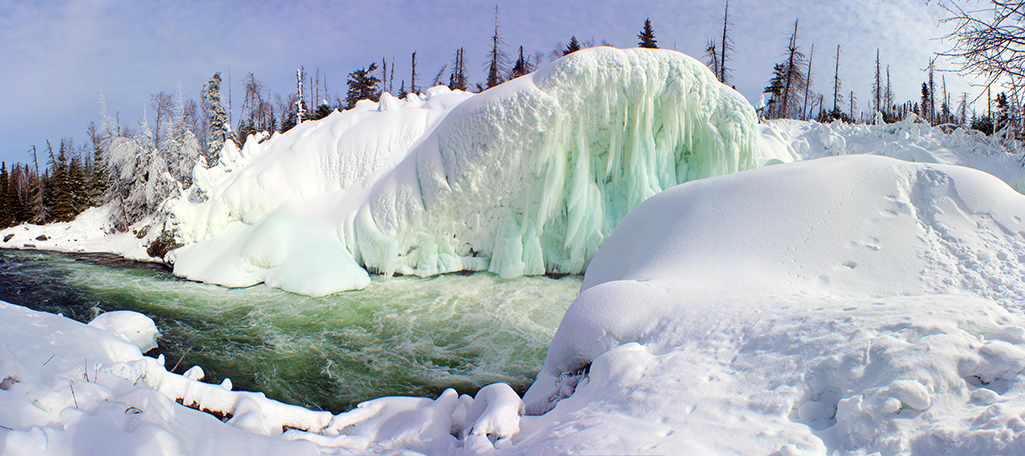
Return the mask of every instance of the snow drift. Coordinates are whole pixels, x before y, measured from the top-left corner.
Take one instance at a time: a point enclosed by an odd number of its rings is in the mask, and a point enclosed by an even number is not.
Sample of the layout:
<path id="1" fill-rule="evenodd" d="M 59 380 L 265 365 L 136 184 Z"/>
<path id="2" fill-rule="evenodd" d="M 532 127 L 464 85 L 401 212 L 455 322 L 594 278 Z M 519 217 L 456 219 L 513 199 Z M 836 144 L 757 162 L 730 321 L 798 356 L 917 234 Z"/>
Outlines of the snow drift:
<path id="1" fill-rule="evenodd" d="M 644 202 L 624 220 L 591 261 L 579 296 L 568 310 L 549 348 L 544 370 L 525 397 L 527 413 L 540 413 L 553 423 L 576 423 L 577 433 L 555 437 L 567 424 L 537 434 L 532 448 L 552 453 L 586 452 L 594 448 L 692 454 L 1015 454 L 1025 451 L 1021 417 L 1025 410 L 1025 320 L 1021 303 L 1025 297 L 1025 198 L 991 175 L 957 166 L 915 164 L 874 155 L 827 158 L 771 167 L 680 185 Z"/>
<path id="2" fill-rule="evenodd" d="M 683 182 L 756 167 L 757 130 L 753 109 L 738 93 L 718 83 L 705 66 L 683 54 L 664 50 L 595 48 L 571 54 L 538 71 L 475 96 L 435 87 L 422 98 L 398 100 L 386 94 L 379 103 L 362 102 L 353 110 L 336 114 L 259 143 L 250 139 L 242 151 L 226 150 L 219 167 L 196 170 L 192 195 L 174 207 L 176 229 L 186 246 L 174 254 L 176 275 L 237 287 L 261 282 L 313 296 L 367 285 L 367 272 L 427 275 L 463 270 L 488 270 L 505 277 L 551 273 L 582 273 L 599 246 L 631 209 L 654 194 Z"/>

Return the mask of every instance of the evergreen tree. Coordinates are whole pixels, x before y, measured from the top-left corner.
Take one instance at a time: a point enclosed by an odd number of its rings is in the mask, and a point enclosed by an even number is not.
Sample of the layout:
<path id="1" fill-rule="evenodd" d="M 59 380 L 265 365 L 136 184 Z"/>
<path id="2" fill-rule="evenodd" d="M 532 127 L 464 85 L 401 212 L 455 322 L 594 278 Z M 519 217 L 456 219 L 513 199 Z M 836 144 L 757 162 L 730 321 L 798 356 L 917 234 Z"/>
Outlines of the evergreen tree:
<path id="1" fill-rule="evenodd" d="M 571 40 L 567 46 L 563 51 L 563 56 L 568 55 L 581 49 L 581 47 L 578 41 L 575 36 L 571 36 Z M 521 60 L 522 58 L 522 46 L 521 48 Z"/>
<path id="2" fill-rule="evenodd" d="M 55 221 L 70 221 L 75 214 L 72 190 L 69 179 L 68 165 L 69 161 L 67 152 L 68 146 L 68 140 L 62 140 L 58 153 L 55 157 L 48 141 L 48 154 L 50 182 L 49 186 L 51 205 L 51 215 Z"/>
<path id="3" fill-rule="evenodd" d="M 29 199 L 29 203 L 31 214 L 30 222 L 38 224 L 45 224 L 51 220 L 49 208 L 46 203 L 47 198 L 47 190 L 46 179 L 41 175 L 38 163 L 38 155 L 36 147 L 34 145 L 31 150 L 35 174 L 29 173 L 29 180 L 30 190 Z M 50 155 L 52 155 L 52 148 L 47 141 Z"/>
<path id="4" fill-rule="evenodd" d="M 524 56 L 524 50 L 523 46 L 519 46 L 519 56 L 510 73 L 509 79 L 513 79 L 531 73 L 533 69 L 529 59 Z"/>
<path id="5" fill-rule="evenodd" d="M 10 179 L 6 165 L 6 162 L 0 162 L 0 228 L 5 228 L 10 226 L 14 223 L 13 204 L 11 192 Z"/>
<path id="6" fill-rule="evenodd" d="M 450 75 L 449 88 L 452 90 L 458 90 L 467 91 L 467 78 L 465 70 L 465 52 L 463 48 L 456 49 L 456 56 L 453 62 L 453 68 Z"/>
<path id="7" fill-rule="evenodd" d="M 642 31 L 637 35 L 640 41 L 639 40 L 638 46 L 644 48 L 658 48 L 657 43 L 650 20 L 648 17 L 645 21 Z"/>
<path id="8" fill-rule="evenodd" d="M 81 157 L 77 155 L 70 159 L 67 175 L 68 183 L 72 197 L 72 201 L 73 213 L 71 218 L 74 219 L 79 214 L 92 205 L 87 192 L 87 182 L 84 164 Z"/>
<path id="9" fill-rule="evenodd" d="M 88 206 L 92 206 L 101 204 L 103 194 L 106 189 L 106 171 L 103 159 L 103 151 L 101 146 L 102 140 L 99 132 L 93 122 L 90 122 L 87 133 L 93 148 L 92 164 L 90 168 L 86 193 L 88 198 Z"/>
<path id="10" fill-rule="evenodd" d="M 203 93 L 203 98 L 208 107 L 207 116 L 209 134 L 207 142 L 209 147 L 204 153 L 207 168 L 216 166 L 219 160 L 220 151 L 225 141 L 230 138 L 229 133 L 230 126 L 227 114 L 221 104 L 220 86 L 222 81 L 219 72 L 214 74 L 204 88 Z"/>
<path id="11" fill-rule="evenodd" d="M 923 82 L 921 86 L 921 116 L 927 123 L 931 123 L 929 112 L 928 108 L 931 97 L 930 91 L 927 83 Z"/>
<path id="12" fill-rule="evenodd" d="M 771 95 L 767 107 L 767 118 L 784 118 L 795 117 L 799 118 L 803 116 L 802 101 L 802 93 L 806 91 L 806 87 L 808 83 L 806 62 L 797 45 L 798 22 L 796 20 L 794 31 L 790 38 L 786 54 L 787 58 L 784 62 L 774 66 L 773 75 L 769 85 L 763 92 Z"/>
<path id="13" fill-rule="evenodd" d="M 490 88 L 498 85 L 505 81 L 503 77 L 507 72 L 508 56 L 504 50 L 504 41 L 499 37 L 498 12 L 497 4 L 495 8 L 494 32 L 491 38 L 491 48 L 488 54 L 488 58 L 486 65 L 488 69 L 488 73 L 486 83 L 486 88 Z"/>
<path id="14" fill-rule="evenodd" d="M 347 109 L 352 109 L 359 100 L 365 99 L 369 99 L 373 101 L 378 101 L 377 94 L 377 84 L 381 81 L 372 74 L 377 69 L 376 63 L 372 63 L 369 67 L 357 70 L 349 74 L 347 83 L 348 87 L 346 102 Z"/>

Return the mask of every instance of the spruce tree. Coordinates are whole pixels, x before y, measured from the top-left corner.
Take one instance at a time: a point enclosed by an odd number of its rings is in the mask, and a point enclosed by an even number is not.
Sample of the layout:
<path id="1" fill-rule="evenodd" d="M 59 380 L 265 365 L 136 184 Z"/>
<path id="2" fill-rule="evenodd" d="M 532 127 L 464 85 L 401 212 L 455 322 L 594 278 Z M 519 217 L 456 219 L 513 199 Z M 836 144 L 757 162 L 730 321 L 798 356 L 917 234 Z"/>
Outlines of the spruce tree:
<path id="1" fill-rule="evenodd" d="M 646 48 L 658 48 L 656 39 L 651 25 L 650 18 L 645 20 L 645 22 L 642 31 L 637 35 L 640 41 L 638 42 L 639 47 Z"/>
<path id="2" fill-rule="evenodd" d="M 524 57 L 524 50 L 523 46 L 520 46 L 519 51 L 519 56 L 510 73 L 509 79 L 513 79 L 528 74 L 533 70 L 528 58 Z"/>
<path id="3" fill-rule="evenodd" d="M 69 178 L 68 142 L 62 139 L 58 154 L 54 155 L 48 142 L 48 157 L 50 168 L 50 179 L 51 215 L 55 221 L 70 221 L 74 215 L 73 196 Z"/>
<path id="4" fill-rule="evenodd" d="M 10 177 L 5 162 L 0 162 L 0 228 L 5 228 L 11 226 L 14 218 L 12 213 L 13 207 L 10 189 Z"/>
<path id="5" fill-rule="evenodd" d="M 577 51 L 580 51 L 581 47 L 578 41 L 575 36 L 571 36 L 571 40 L 567 46 L 563 51 L 562 55 L 565 56 Z M 522 58 L 522 46 L 521 48 L 521 60 Z"/>
<path id="6" fill-rule="evenodd" d="M 377 84 L 381 81 L 372 74 L 377 68 L 376 63 L 372 63 L 369 67 L 357 70 L 349 74 L 347 82 L 348 88 L 346 100 L 347 109 L 352 109 L 359 100 L 366 99 L 377 101 Z"/>
<path id="7" fill-rule="evenodd" d="M 90 122 L 87 132 L 93 148 L 92 162 L 88 179 L 88 185 L 86 191 L 90 206 L 98 205 L 102 203 L 102 196 L 106 189 L 107 181 L 107 176 L 106 169 L 103 158 L 102 139 L 94 123 Z"/>

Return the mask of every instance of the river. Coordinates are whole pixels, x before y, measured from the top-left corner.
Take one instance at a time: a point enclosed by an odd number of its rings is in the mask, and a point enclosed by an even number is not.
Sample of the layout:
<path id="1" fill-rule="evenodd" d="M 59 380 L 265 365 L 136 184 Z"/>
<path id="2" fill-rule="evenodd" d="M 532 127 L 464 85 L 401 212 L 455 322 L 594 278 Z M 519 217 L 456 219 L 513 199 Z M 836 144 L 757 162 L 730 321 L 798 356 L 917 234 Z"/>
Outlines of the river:
<path id="1" fill-rule="evenodd" d="M 282 402 L 338 413 L 368 399 L 393 395 L 436 396 L 448 386 L 469 394 L 490 383 L 507 382 L 522 394 L 541 368 L 548 345 L 567 307 L 579 291 L 582 277 L 524 277 L 506 280 L 488 273 L 451 274 L 427 278 L 405 277 L 375 277 L 368 288 L 314 299 L 261 285 L 238 290 L 177 279 L 163 266 L 137 263 L 106 255 L 61 254 L 0 249 L 0 300 L 88 322 L 101 311 L 134 310 L 153 318 L 162 334 L 157 351 L 165 355 L 166 367 L 180 373 L 197 364 L 207 372 L 205 381 L 218 383 L 228 376 L 236 389 L 261 391 Z"/>

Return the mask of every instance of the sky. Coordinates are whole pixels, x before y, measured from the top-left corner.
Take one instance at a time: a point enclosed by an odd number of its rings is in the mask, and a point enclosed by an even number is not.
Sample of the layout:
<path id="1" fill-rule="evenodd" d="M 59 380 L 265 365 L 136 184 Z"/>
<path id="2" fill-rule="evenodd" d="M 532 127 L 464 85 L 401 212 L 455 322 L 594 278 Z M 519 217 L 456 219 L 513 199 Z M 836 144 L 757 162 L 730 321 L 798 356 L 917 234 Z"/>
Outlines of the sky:
<path id="1" fill-rule="evenodd" d="M 411 52 L 417 52 L 418 86 L 454 59 L 456 48 L 463 47 L 471 84 L 486 80 L 484 64 L 495 19 L 496 1 L 442 0 L 399 1 L 299 0 L 258 2 L 209 0 L 3 0 L 0 9 L 0 161 L 30 162 L 29 150 L 68 137 L 84 145 L 89 121 L 100 122 L 101 94 L 109 112 L 124 124 L 135 125 L 144 115 L 152 122 L 151 96 L 160 91 L 198 101 L 202 87 L 216 71 L 230 79 L 235 122 L 242 104 L 242 80 L 250 71 L 275 94 L 295 92 L 295 72 L 300 66 L 324 76 L 332 99 L 343 98 L 346 74 L 384 58 L 395 61 L 395 87 L 409 80 Z M 939 21 L 949 15 L 942 7 L 947 0 L 734 0 L 730 2 L 730 36 L 736 48 L 729 64 L 735 88 L 755 105 L 769 80 L 773 64 L 781 61 L 795 21 L 799 19 L 798 45 L 807 56 L 815 45 L 812 63 L 813 91 L 824 94 L 830 107 L 836 48 L 840 44 L 839 74 L 844 92 L 855 91 L 860 109 L 868 106 L 877 48 L 883 65 L 889 65 L 897 101 L 917 99 L 931 55 L 949 49 L 951 44 L 940 39 L 951 27 Z M 650 17 L 660 48 L 675 49 L 702 60 L 707 40 L 721 36 L 724 0 L 644 1 L 542 0 L 498 1 L 498 25 L 511 56 L 523 45 L 526 54 L 549 53 L 574 37 L 624 48 L 637 46 L 637 34 Z M 948 93 L 980 92 L 955 73 L 946 73 Z M 957 65 L 940 59 L 937 68 L 953 70 Z"/>

